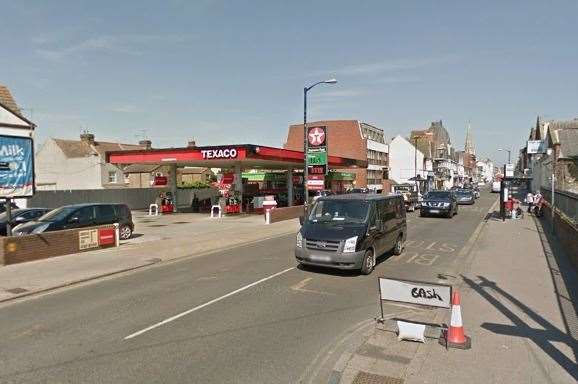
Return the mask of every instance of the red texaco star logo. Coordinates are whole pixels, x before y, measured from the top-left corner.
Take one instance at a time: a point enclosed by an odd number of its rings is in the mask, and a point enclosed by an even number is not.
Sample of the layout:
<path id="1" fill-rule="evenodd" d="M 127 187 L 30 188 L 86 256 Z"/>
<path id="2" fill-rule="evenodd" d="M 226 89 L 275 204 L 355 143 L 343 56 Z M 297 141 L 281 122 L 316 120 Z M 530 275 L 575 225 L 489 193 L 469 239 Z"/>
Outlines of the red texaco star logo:
<path id="1" fill-rule="evenodd" d="M 308 138 L 310 145 L 314 146 L 318 146 L 324 144 L 325 140 L 325 133 L 323 129 L 317 127 L 310 130 L 309 131 Z"/>

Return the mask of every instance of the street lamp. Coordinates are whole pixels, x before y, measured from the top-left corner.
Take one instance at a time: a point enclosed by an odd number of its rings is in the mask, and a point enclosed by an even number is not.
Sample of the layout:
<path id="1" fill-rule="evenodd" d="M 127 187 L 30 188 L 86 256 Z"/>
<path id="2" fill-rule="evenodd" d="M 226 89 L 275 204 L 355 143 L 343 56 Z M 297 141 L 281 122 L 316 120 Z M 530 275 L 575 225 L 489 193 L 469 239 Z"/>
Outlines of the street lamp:
<path id="1" fill-rule="evenodd" d="M 508 153 L 508 164 L 512 163 L 511 162 L 511 150 L 507 149 L 505 149 L 499 148 L 498 151 L 507 151 Z"/>
<path id="2" fill-rule="evenodd" d="M 308 151 L 307 125 L 307 94 L 311 89 L 320 84 L 336 84 L 337 82 L 336 78 L 332 78 L 327 80 L 318 82 L 304 88 L 304 178 L 303 182 L 304 188 L 304 204 L 307 205 L 309 197 L 309 194 L 307 186 L 308 172 L 308 159 L 307 155 Z"/>

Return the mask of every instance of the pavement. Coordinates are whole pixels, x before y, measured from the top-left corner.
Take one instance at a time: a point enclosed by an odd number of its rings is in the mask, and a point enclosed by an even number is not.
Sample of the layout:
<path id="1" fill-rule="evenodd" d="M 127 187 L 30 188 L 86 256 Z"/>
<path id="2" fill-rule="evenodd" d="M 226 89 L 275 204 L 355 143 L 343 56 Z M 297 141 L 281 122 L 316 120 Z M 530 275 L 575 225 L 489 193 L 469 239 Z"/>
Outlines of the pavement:
<path id="1" fill-rule="evenodd" d="M 296 226 L 291 233 L 168 262 L 10 301 L 0 304 L 0 383 L 96 383 L 111 382 L 134 383 L 336 383 L 335 366 L 364 343 L 375 328 L 374 319 L 379 313 L 376 277 L 381 275 L 427 281 L 451 281 L 456 278 L 489 208 L 497 197 L 485 192 L 474 206 L 461 206 L 458 215 L 451 219 L 429 217 L 421 218 L 415 213 L 408 214 L 408 239 L 406 251 L 401 256 L 383 255 L 372 275 L 321 269 L 304 269 L 297 267 L 293 254 Z M 157 249 L 154 242 L 147 242 L 132 257 L 151 259 L 170 252 L 174 241 L 178 249 L 186 250 L 197 246 L 196 232 L 191 230 L 187 239 L 161 240 Z M 383 309 L 388 316 L 406 316 L 413 310 L 404 306 L 386 304 Z M 231 223 L 230 231 L 215 236 L 224 241 L 243 232 L 244 225 Z M 160 229 L 166 233 L 188 225 L 202 231 L 203 225 L 174 223 Z M 120 258 L 137 244 L 123 247 Z"/>
<path id="2" fill-rule="evenodd" d="M 134 216 L 135 226 L 135 233 L 132 239 L 121 242 L 120 247 L 79 253 L 25 263 L 11 265 L 0 268 L 0 302 L 40 293 L 75 284 L 147 267 L 160 263 L 173 261 L 188 257 L 199 257 L 208 253 L 225 250 L 237 246 L 297 232 L 299 225 L 298 220 L 290 220 L 265 226 L 263 216 L 248 215 L 232 216 L 219 219 L 211 219 L 205 214 L 184 214 L 157 216 L 148 216 L 138 212 Z"/>
<path id="3" fill-rule="evenodd" d="M 578 295 L 578 279 L 565 254 L 571 250 L 560 249 L 559 245 L 533 216 L 525 215 L 523 219 L 500 221 L 490 210 L 487 219 L 482 225 L 478 236 L 472 238 L 473 245 L 464 255 L 458 269 L 460 274 L 451 284 L 461 292 L 462 315 L 466 334 L 472 338 L 471 350 L 445 349 L 435 337 L 439 334 L 431 330 L 425 344 L 397 340 L 396 327 L 391 320 L 367 333 L 365 342 L 352 352 L 344 354 L 334 368 L 334 382 L 343 384 L 367 382 L 380 383 L 576 383 L 578 379 L 578 320 L 576 314 Z M 426 310 L 414 309 L 402 318 L 435 323 L 449 323 L 449 310 Z"/>

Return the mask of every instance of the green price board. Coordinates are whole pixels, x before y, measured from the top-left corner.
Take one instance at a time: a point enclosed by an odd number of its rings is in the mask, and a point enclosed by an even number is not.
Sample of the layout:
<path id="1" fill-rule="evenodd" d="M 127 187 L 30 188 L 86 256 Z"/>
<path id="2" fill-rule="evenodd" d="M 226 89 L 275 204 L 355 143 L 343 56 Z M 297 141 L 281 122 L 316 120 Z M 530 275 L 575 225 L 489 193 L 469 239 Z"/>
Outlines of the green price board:
<path id="1" fill-rule="evenodd" d="M 311 152 L 309 153 L 308 154 L 308 164 L 311 165 L 326 165 L 327 163 L 327 152 Z"/>

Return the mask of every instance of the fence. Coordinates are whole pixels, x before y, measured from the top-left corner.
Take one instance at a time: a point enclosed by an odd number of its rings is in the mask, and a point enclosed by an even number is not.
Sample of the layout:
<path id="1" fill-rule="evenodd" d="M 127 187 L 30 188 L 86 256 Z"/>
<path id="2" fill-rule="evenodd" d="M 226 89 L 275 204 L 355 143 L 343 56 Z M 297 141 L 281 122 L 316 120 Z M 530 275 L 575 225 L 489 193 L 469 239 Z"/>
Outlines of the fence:
<path id="1" fill-rule="evenodd" d="M 578 194 L 572 193 L 572 192 L 556 190 L 555 195 L 555 199 L 554 204 L 556 209 L 564 214 L 574 225 L 578 225 Z M 541 192 L 545 200 L 551 203 L 551 189 L 542 186 Z"/>
<path id="2" fill-rule="evenodd" d="M 149 204 L 153 203 L 160 193 L 166 193 L 169 189 L 157 188 L 120 188 L 118 189 L 76 190 L 37 191 L 34 196 L 27 201 L 27 207 L 37 207 L 56 208 L 65 205 L 84 203 L 126 203 L 131 210 L 148 209 Z M 194 195 L 200 200 L 208 199 L 219 192 L 210 188 L 205 189 L 177 189 L 177 200 L 179 207 L 190 206 Z"/>

